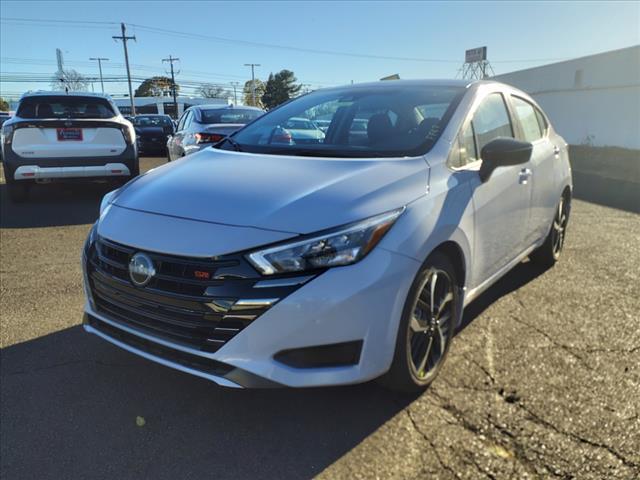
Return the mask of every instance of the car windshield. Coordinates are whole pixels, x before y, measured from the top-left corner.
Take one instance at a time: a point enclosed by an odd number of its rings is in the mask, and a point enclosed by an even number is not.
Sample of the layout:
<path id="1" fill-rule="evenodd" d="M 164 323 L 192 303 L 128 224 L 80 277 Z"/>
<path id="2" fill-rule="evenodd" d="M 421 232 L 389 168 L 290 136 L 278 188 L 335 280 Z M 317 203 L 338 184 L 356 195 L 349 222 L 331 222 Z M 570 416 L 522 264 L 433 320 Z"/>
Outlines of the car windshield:
<path id="1" fill-rule="evenodd" d="M 414 156 L 426 153 L 439 137 L 465 91 L 464 87 L 395 84 L 397 85 L 349 87 L 319 91 L 297 98 L 265 115 L 235 134 L 232 142 L 221 143 L 219 147 L 258 153 L 312 156 L 355 157 L 381 157 Z"/>
<path id="2" fill-rule="evenodd" d="M 172 124 L 170 117 L 166 116 L 135 116 L 133 120 L 134 125 L 142 127 L 162 127 L 171 126 Z"/>
<path id="3" fill-rule="evenodd" d="M 254 120 L 260 116 L 262 112 L 258 110 L 246 109 L 234 109 L 221 108 L 217 109 L 205 109 L 201 110 L 201 123 L 208 124 L 246 124 Z"/>
<path id="4" fill-rule="evenodd" d="M 95 97 L 63 96 L 34 96 L 22 100 L 18 109 L 17 116 L 24 118 L 76 118 L 105 119 L 114 117 L 115 113 L 111 105 L 106 99 Z"/>

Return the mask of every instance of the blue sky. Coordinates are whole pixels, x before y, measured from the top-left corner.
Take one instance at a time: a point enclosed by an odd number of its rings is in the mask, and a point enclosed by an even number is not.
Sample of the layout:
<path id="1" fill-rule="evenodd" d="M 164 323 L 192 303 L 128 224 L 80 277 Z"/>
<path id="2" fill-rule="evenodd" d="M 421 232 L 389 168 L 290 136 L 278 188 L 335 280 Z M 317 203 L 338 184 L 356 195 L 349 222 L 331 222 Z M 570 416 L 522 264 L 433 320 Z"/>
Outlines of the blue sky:
<path id="1" fill-rule="evenodd" d="M 485 45 L 495 72 L 501 73 L 632 45 L 640 43 L 640 2 L 448 2 L 186 2 L 168 1 L 110 2 L 76 1 L 29 2 L 0 1 L 0 73 L 7 79 L 16 74 L 24 76 L 53 74 L 55 70 L 55 48 L 63 49 L 66 66 L 88 75 L 97 75 L 97 68 L 88 61 L 89 57 L 109 57 L 104 70 L 105 75 L 125 76 L 122 45 L 110 37 L 119 34 L 119 25 L 62 22 L 126 22 L 138 41 L 129 43 L 133 77 L 142 78 L 165 72 L 161 59 L 171 54 L 180 58 L 178 81 L 221 83 L 228 87 L 231 81 L 245 82 L 251 75 L 245 63 L 261 63 L 256 75 L 263 80 L 270 73 L 285 68 L 293 70 L 301 82 L 316 87 L 374 80 L 397 72 L 404 78 L 450 78 L 455 76 L 463 61 L 465 49 Z M 385 59 L 316 53 L 252 45 L 251 42 L 300 48 L 377 56 L 414 58 L 410 60 Z M 48 89 L 48 83 L 0 82 L 0 95 L 14 95 L 30 89 Z M 126 93 L 126 83 L 108 83 L 107 92 L 117 94 Z M 151 30 L 146 27 L 203 35 L 207 38 Z M 230 42 L 215 40 L 212 36 L 240 41 Z M 37 22 L 14 19 L 48 20 Z"/>

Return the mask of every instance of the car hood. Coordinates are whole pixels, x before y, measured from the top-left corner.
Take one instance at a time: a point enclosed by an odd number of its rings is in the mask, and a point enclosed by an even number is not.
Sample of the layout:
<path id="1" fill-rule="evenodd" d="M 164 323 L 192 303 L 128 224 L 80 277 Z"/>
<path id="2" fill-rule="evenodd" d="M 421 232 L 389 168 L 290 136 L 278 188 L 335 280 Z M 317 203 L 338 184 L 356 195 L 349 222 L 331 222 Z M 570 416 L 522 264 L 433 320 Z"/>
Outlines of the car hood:
<path id="1" fill-rule="evenodd" d="M 428 168 L 424 158 L 386 159 L 348 159 L 280 156 L 226 151 L 209 148 L 152 170 L 131 183 L 120 192 L 113 203 L 120 207 L 145 212 L 206 222 L 300 234 L 309 233 L 359 220 L 403 206 L 426 193 Z"/>

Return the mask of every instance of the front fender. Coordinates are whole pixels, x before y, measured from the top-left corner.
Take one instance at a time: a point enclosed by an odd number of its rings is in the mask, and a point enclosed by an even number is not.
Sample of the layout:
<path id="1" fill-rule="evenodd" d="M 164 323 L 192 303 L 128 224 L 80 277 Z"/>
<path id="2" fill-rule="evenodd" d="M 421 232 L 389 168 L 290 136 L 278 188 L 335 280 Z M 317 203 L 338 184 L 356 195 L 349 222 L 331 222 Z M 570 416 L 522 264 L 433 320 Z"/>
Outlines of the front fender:
<path id="1" fill-rule="evenodd" d="M 440 181 L 432 181 L 430 193 L 407 205 L 407 209 L 381 243 L 382 247 L 407 256 L 422 262 L 439 246 L 446 242 L 454 242 L 459 248 L 464 258 L 465 276 L 465 284 L 471 277 L 471 245 L 473 245 L 474 217 L 473 204 L 471 200 L 471 191 L 467 181 L 452 174 Z"/>

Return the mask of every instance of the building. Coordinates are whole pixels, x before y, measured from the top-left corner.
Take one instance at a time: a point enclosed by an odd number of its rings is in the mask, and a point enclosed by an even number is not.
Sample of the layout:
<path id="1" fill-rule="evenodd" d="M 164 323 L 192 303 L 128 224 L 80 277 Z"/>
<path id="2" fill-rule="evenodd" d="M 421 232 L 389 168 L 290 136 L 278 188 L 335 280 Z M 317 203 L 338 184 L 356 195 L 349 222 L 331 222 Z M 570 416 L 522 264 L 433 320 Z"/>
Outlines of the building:
<path id="1" fill-rule="evenodd" d="M 539 103 L 550 118 L 555 128 L 571 145 L 616 146 L 640 150 L 640 45 L 635 46 L 500 75 L 493 77 L 497 80 L 514 86 L 528 93 Z"/>
<path id="2" fill-rule="evenodd" d="M 134 102 L 137 114 L 167 114 L 177 118 L 188 108 L 194 105 L 209 104 L 216 104 L 227 105 L 230 101 L 225 98 L 209 98 L 197 97 L 177 96 L 177 102 L 178 110 L 177 115 L 174 115 L 174 103 L 172 97 L 164 96 L 159 97 L 134 97 Z M 128 97 L 113 98 L 113 100 L 123 115 L 131 115 L 130 99 Z"/>

